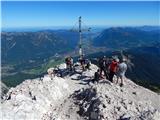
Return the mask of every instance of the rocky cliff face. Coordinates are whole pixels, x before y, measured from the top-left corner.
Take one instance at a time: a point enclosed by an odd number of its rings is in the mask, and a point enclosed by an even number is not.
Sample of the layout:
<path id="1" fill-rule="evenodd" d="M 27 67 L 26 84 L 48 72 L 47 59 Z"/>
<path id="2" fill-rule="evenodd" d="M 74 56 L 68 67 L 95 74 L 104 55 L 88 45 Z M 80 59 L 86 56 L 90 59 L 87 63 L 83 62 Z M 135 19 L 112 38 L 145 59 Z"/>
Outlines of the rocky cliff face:
<path id="1" fill-rule="evenodd" d="M 3 98 L 3 96 L 8 92 L 9 88 L 1 81 L 0 80 L 1 91 L 0 92 L 2 100 Z"/>
<path id="2" fill-rule="evenodd" d="M 76 72 L 72 74 L 67 75 L 62 78 L 56 76 L 52 79 L 47 75 L 40 79 L 26 80 L 21 84 L 14 88 L 11 88 L 4 99 L 5 99 L 2 103 L 1 108 L 2 112 L 1 116 L 2 120 L 11 120 L 9 119 L 21 120 L 25 119 L 30 120 L 83 120 L 158 120 L 160 117 L 160 96 L 153 92 L 149 90 L 137 85 L 130 80 L 125 78 L 125 83 L 124 87 L 120 87 L 118 84 L 112 83 L 106 80 L 101 80 L 98 84 L 90 82 L 94 73 L 98 68 L 92 64 L 90 70 L 83 72 L 79 66 L 76 67 Z M 65 70 L 65 64 L 60 65 L 60 69 Z"/>

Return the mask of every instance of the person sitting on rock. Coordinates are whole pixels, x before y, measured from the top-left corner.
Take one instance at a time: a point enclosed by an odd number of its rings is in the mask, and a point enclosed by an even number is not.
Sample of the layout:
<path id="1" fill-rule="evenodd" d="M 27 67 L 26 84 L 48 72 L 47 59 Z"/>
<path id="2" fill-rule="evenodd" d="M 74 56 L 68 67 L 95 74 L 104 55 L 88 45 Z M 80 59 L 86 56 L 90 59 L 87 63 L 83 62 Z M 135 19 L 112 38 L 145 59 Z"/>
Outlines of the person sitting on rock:
<path id="1" fill-rule="evenodd" d="M 10 92 L 8 96 L 7 95 L 6 100 L 10 100 L 11 98 L 12 92 Z"/>
<path id="2" fill-rule="evenodd" d="M 91 70 L 90 68 L 91 64 L 91 61 L 88 59 L 86 59 L 86 67 L 85 68 L 89 70 Z"/>
<path id="3" fill-rule="evenodd" d="M 121 81 L 120 85 L 121 87 L 125 84 L 124 83 L 125 74 L 127 70 L 127 66 L 126 62 L 127 60 L 123 58 L 120 63 L 121 64 L 118 64 L 116 75 L 117 75 L 117 84 L 120 77 Z"/>
<path id="4" fill-rule="evenodd" d="M 49 68 L 47 71 L 49 76 L 51 79 L 52 80 L 55 75 L 54 70 L 54 68 Z"/>
<path id="5" fill-rule="evenodd" d="M 99 69 L 95 72 L 94 77 L 92 80 L 93 83 L 98 82 L 99 82 L 101 76 L 100 75 L 100 70 Z"/>

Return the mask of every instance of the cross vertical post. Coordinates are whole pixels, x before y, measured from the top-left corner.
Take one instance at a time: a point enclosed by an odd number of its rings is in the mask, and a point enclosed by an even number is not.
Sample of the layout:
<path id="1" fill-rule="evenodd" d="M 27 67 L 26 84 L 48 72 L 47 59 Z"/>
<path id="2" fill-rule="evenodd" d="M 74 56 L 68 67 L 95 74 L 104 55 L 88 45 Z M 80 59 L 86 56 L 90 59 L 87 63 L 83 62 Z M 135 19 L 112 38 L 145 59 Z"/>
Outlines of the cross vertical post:
<path id="1" fill-rule="evenodd" d="M 82 36 L 81 23 L 81 15 L 79 18 L 79 55 L 81 58 L 82 54 Z"/>

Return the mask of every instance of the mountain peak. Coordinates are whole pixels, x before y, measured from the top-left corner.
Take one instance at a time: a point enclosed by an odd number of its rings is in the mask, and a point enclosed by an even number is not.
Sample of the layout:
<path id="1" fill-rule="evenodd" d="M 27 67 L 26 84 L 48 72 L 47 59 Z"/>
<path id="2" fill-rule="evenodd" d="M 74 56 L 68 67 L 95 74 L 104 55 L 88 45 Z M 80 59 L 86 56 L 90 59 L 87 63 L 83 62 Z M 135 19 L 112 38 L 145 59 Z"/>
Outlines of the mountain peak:
<path id="1" fill-rule="evenodd" d="M 71 74 L 61 77 L 56 76 L 51 79 L 47 74 L 42 78 L 38 78 L 30 80 L 26 80 L 15 88 L 11 88 L 2 104 L 2 114 L 1 118 L 6 119 L 14 119 L 18 120 L 26 119 L 61 120 L 81 120 L 85 119 L 98 120 L 113 120 L 117 119 L 121 120 L 126 119 L 134 119 L 139 120 L 143 119 L 148 120 L 158 120 L 160 112 L 160 103 L 159 105 L 160 96 L 155 93 L 136 84 L 129 79 L 125 79 L 125 84 L 123 88 L 118 85 L 107 80 L 102 80 L 98 83 L 92 84 L 94 83 L 90 82 L 94 74 L 98 68 L 95 64 L 91 64 L 91 70 L 89 70 L 82 72 L 81 67 L 77 65 L 75 73 Z M 61 70 L 65 71 L 65 63 L 58 66 Z"/>

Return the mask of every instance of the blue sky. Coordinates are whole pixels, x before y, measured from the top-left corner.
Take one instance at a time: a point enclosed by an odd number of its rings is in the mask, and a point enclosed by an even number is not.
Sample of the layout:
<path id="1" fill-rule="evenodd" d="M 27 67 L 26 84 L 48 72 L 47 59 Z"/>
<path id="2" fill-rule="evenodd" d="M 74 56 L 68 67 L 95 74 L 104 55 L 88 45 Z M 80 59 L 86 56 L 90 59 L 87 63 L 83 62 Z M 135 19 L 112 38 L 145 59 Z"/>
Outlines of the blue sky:
<path id="1" fill-rule="evenodd" d="M 160 21 L 159 18 L 160 12 L 159 8 L 160 6 L 160 2 L 126 2 L 109 2 L 105 1 L 101 2 L 67 2 L 45 1 L 47 2 L 32 2 L 34 1 L 27 2 L 23 1 L 19 2 L 17 1 L 11 2 L 3 1 L 1 5 L 2 5 L 2 27 L 6 28 L 9 27 L 27 27 L 60 26 L 72 26 L 76 23 L 78 16 L 82 16 L 84 23 L 88 25 L 107 26 L 128 26 L 151 25 L 158 25 Z"/>

